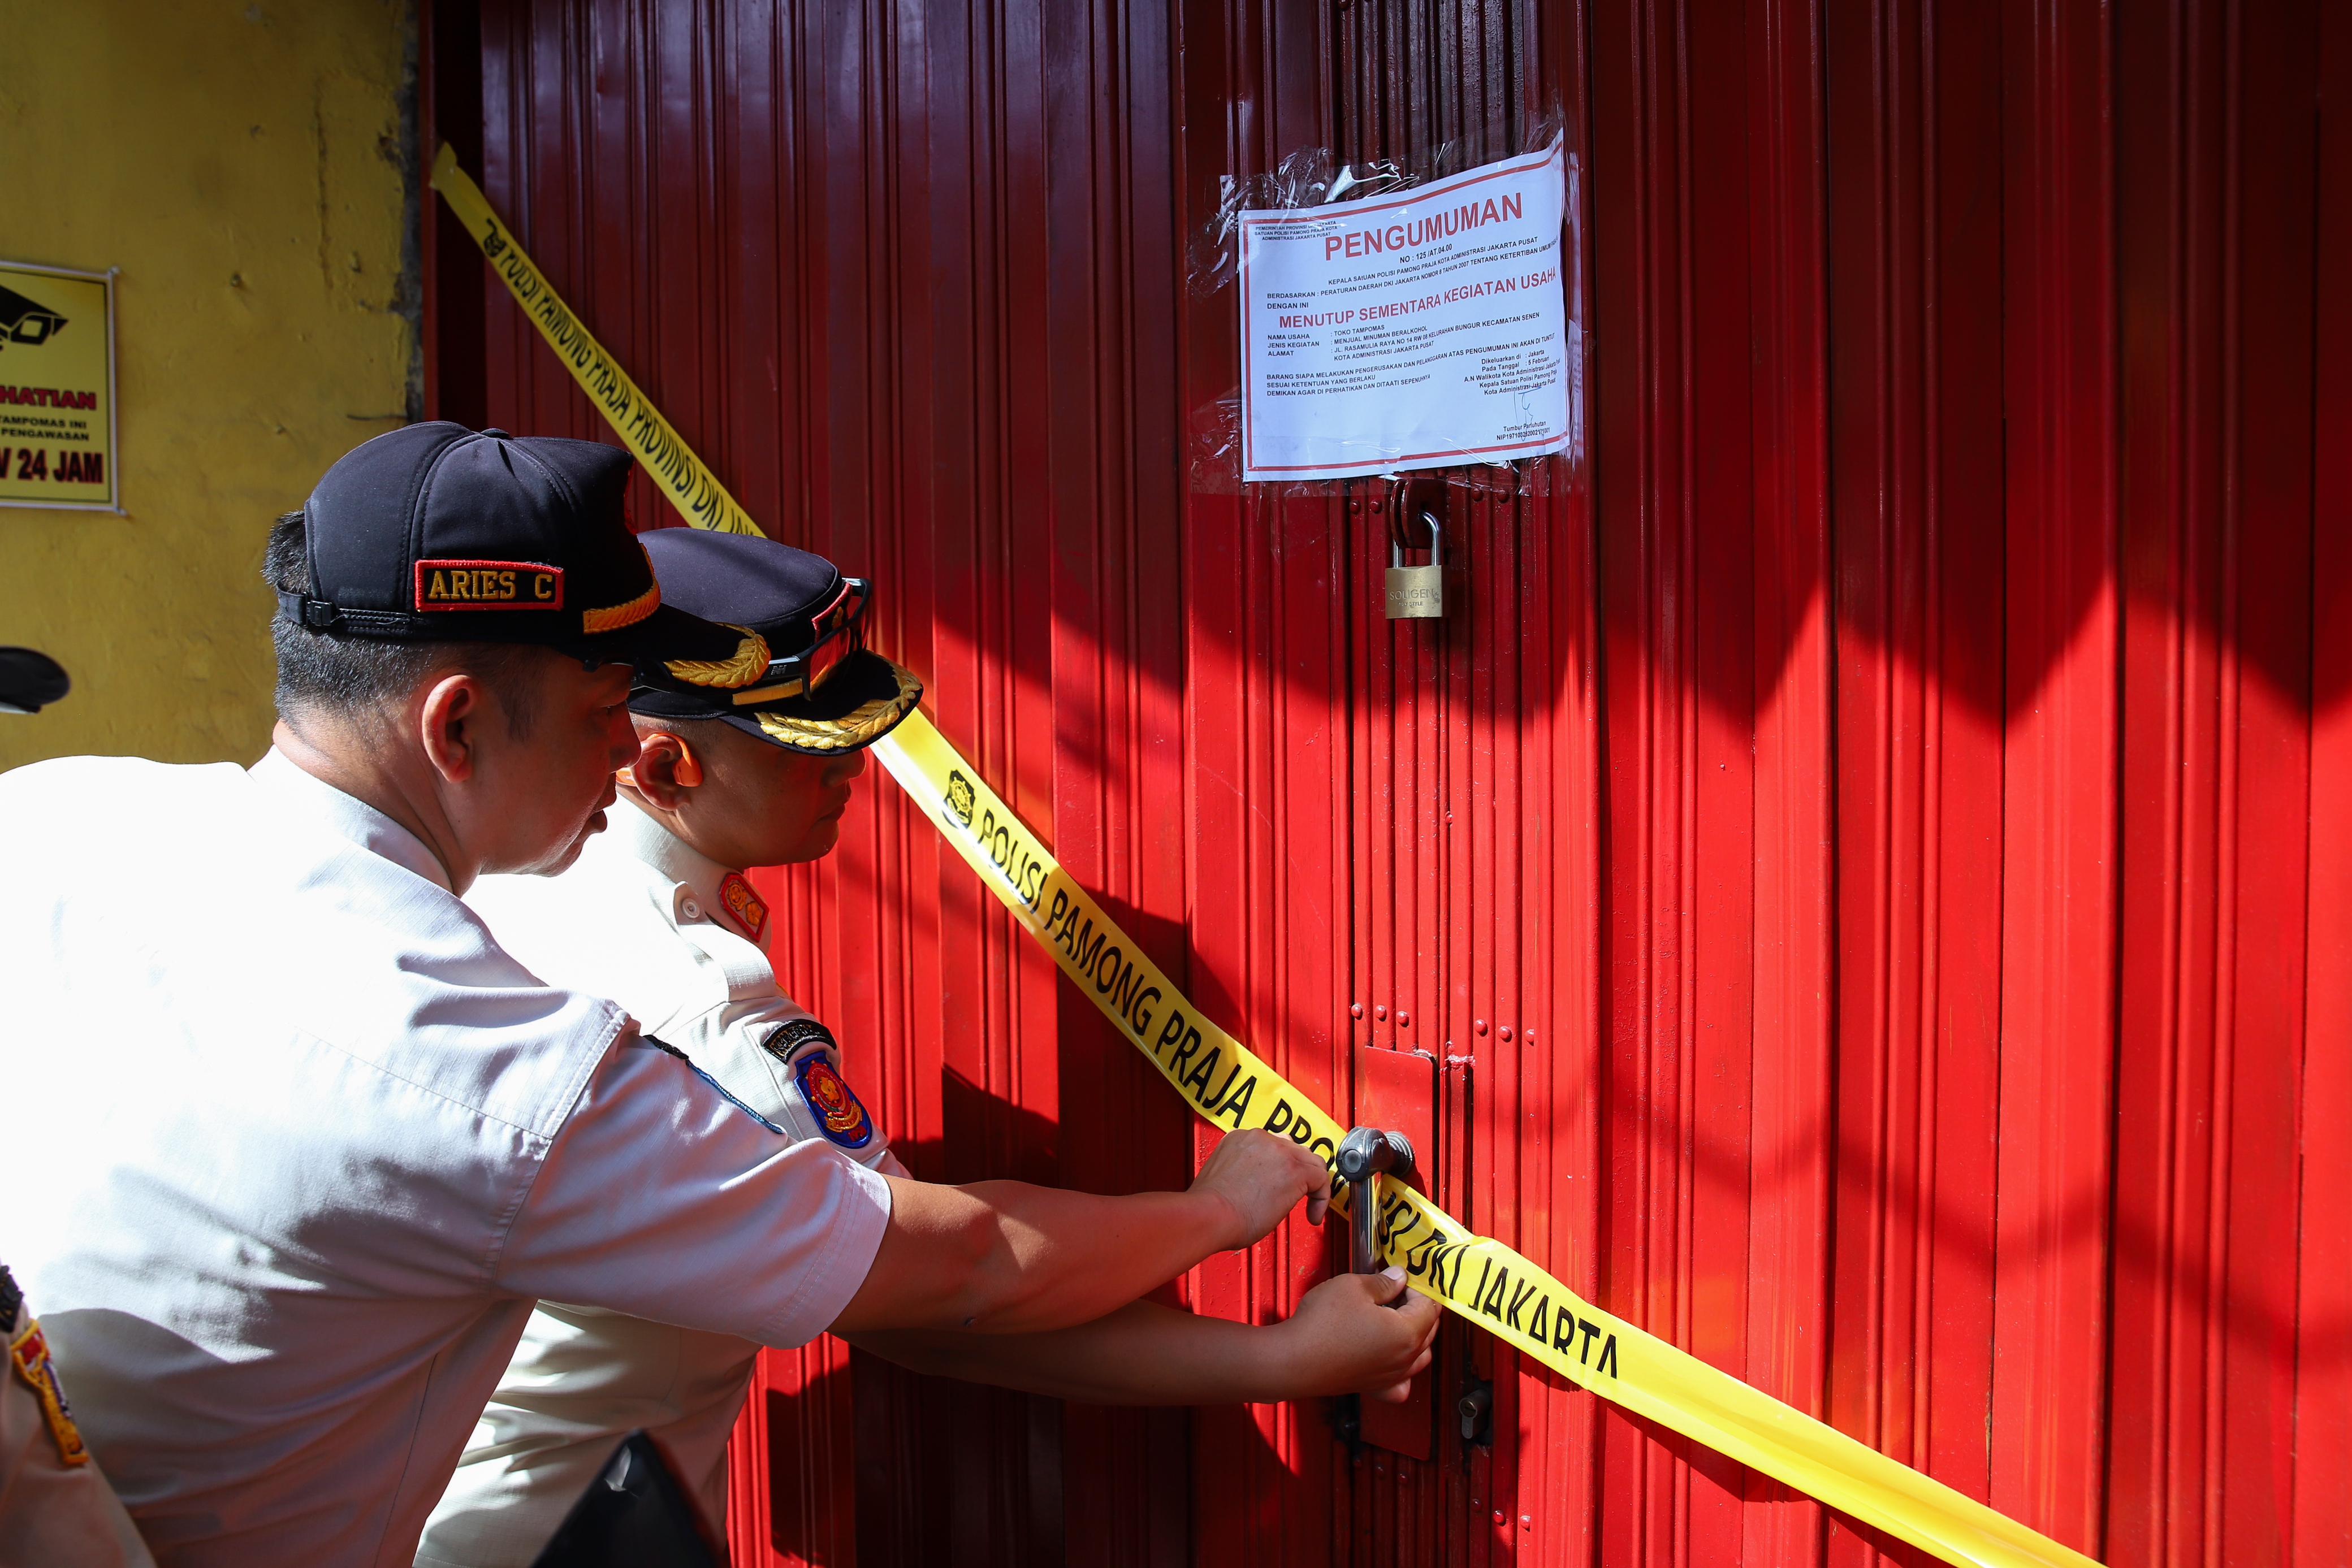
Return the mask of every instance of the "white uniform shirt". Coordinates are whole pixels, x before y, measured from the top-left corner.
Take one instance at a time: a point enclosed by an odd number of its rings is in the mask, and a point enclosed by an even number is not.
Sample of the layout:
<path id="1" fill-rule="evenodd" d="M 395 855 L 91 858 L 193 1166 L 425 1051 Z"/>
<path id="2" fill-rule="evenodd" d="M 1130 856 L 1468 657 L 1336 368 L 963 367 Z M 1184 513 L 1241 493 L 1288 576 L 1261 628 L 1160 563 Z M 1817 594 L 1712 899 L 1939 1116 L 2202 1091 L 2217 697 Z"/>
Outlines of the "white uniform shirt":
<path id="1" fill-rule="evenodd" d="M 86 1437 L 163 1563 L 408 1564 L 424 1524 L 539 1298 L 583 1301 L 788 1346 L 820 1333 L 861 1285 L 887 1220 L 887 1185 L 828 1145 L 781 1138 L 635 1034 L 614 1003 L 541 984 L 492 939 L 413 834 L 273 754 L 253 770 L 75 758 L 0 776 L 0 982 L 12 1117 L 0 1144 L 0 1246 L 41 1315 Z"/>
<path id="2" fill-rule="evenodd" d="M 753 939 L 762 914 L 743 909 L 749 884 L 692 849 L 624 799 L 571 870 L 557 877 L 486 876 L 467 897 L 508 950 L 553 982 L 592 984 L 639 1018 L 647 1034 L 676 1047 L 729 1093 L 797 1140 L 836 1145 L 872 1168 L 905 1175 L 865 1109 L 845 1092 L 832 1036 L 781 991 L 768 958 Z M 646 1429 L 714 1524 L 725 1517 L 727 1440 L 745 1398 L 759 1346 L 743 1338 L 548 1301 L 535 1314 L 426 1531 L 416 1560 L 421 1568 L 527 1568 L 628 1431 Z M 803 1089 L 804 1071 L 823 1086 L 818 1097 Z"/>

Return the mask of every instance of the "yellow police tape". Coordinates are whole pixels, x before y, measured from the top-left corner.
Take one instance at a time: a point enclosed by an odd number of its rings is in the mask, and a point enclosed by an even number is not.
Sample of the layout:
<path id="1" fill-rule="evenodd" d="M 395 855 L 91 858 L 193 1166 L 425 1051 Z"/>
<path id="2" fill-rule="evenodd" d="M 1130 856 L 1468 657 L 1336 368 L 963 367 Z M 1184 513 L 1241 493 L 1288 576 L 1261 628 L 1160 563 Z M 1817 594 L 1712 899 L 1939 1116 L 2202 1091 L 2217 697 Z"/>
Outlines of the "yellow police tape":
<path id="1" fill-rule="evenodd" d="M 1411 1286 L 1576 1384 L 1952 1563 L 1996 1568 L 2097 1568 L 2094 1562 L 1587 1302 L 1509 1246 L 1469 1233 L 1424 1197 L 1379 1177 L 1380 1241 L 1385 1259 L 1405 1269 Z M 1332 1163 L 1346 1129 L 1193 1005 L 1084 890 L 1064 873 L 1048 851 L 919 710 L 873 747 L 887 768 L 1024 928 L 1206 1120 L 1231 1129 L 1259 1128 L 1290 1138 Z M 761 532 L 547 286 L 444 148 L 433 177 L 523 307 L 631 446 L 648 463 L 689 524 L 750 533 Z"/>
<path id="2" fill-rule="evenodd" d="M 479 189 L 457 162 L 453 151 L 445 143 L 434 162 L 431 182 L 472 236 L 527 315 L 623 440 L 693 527 L 757 536 L 762 531 L 582 324 L 492 211 Z"/>
<path id="3" fill-rule="evenodd" d="M 1381 1251 L 1422 1291 L 1575 1383 L 1954 1563 L 1988 1565 L 2087 1564 L 2092 1561 L 1589 1303 L 1507 1245 L 1468 1233 L 1418 1192 L 1378 1177 Z M 1056 963 L 1208 1121 L 1232 1129 L 1257 1127 L 1289 1137 L 1331 1162 L 1347 1130 L 1194 1006 L 1084 890 L 919 711 L 873 747 L 887 768 L 1021 924 L 1045 946 Z"/>

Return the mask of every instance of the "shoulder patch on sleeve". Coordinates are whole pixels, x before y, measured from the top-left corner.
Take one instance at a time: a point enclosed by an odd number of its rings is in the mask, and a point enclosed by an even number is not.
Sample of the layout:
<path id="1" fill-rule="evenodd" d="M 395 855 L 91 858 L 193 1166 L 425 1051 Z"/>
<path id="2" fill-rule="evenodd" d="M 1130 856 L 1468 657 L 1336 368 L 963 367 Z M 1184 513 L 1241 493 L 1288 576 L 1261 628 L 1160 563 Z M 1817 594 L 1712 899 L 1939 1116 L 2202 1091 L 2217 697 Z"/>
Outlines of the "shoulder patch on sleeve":
<path id="1" fill-rule="evenodd" d="M 873 1143 L 876 1134 L 872 1118 L 835 1064 L 838 1045 L 827 1027 L 814 1018 L 803 1017 L 786 1020 L 771 1030 L 761 1043 L 764 1049 L 785 1065 L 820 1130 L 827 1139 L 846 1149 L 862 1149 Z"/>
<path id="2" fill-rule="evenodd" d="M 786 1065 L 818 1128 L 828 1140 L 847 1150 L 864 1149 L 876 1139 L 873 1119 L 834 1063 L 835 1040 L 824 1026 L 811 1018 L 789 1020 L 771 1032 L 762 1045 Z"/>
<path id="3" fill-rule="evenodd" d="M 803 1054 L 793 1066 L 795 1082 L 827 1138 L 848 1150 L 863 1148 L 873 1141 L 874 1125 L 864 1106 L 824 1052 Z"/>

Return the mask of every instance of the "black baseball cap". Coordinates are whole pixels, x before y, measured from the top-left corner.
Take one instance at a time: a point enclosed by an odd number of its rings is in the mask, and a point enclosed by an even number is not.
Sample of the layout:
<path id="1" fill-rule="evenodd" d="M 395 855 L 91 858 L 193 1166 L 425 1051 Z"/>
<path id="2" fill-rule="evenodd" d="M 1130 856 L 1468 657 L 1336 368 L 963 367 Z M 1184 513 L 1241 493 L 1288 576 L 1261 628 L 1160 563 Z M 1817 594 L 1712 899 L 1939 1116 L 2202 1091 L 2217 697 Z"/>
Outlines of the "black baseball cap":
<path id="1" fill-rule="evenodd" d="M 362 444 L 330 467 L 304 506 L 310 591 L 278 593 L 281 617 L 308 629 L 339 635 L 405 641 L 486 641 L 541 644 L 592 663 L 629 664 L 644 684 L 722 691 L 758 681 L 772 663 L 767 644 L 747 626 L 718 624 L 666 604 L 647 554 L 627 527 L 623 499 L 631 455 L 602 443 L 555 437 L 525 437 L 433 421 L 386 433 Z"/>
<path id="2" fill-rule="evenodd" d="M 34 649 L 0 645 L 0 714 L 32 714 L 63 698 L 70 689 L 70 681 L 66 671 L 56 660 Z"/>
<path id="3" fill-rule="evenodd" d="M 761 678 L 733 690 L 695 689 L 642 682 L 630 699 L 632 710 L 650 716 L 686 720 L 719 719 L 789 750 L 820 755 L 861 748 L 880 738 L 915 709 L 923 689 L 915 675 L 865 645 L 873 584 L 844 574 L 824 558 L 763 538 L 673 528 L 642 537 L 667 601 L 709 619 L 742 626 L 757 633 L 773 653 Z"/>

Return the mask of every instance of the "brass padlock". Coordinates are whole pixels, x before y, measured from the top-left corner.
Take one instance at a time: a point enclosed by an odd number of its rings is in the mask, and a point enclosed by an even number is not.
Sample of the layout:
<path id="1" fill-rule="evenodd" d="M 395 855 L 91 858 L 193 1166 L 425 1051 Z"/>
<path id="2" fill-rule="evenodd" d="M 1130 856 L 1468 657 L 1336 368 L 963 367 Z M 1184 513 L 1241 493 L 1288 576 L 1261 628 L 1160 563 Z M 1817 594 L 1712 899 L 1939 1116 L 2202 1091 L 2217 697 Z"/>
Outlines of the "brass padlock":
<path id="1" fill-rule="evenodd" d="M 1431 530 L 1431 560 L 1427 566 L 1404 566 L 1402 542 L 1391 538 L 1391 563 L 1386 572 L 1385 588 L 1386 612 L 1389 619 L 1442 619 L 1446 612 L 1446 592 L 1443 552 L 1442 525 L 1433 514 L 1424 513 L 1422 519 Z"/>

